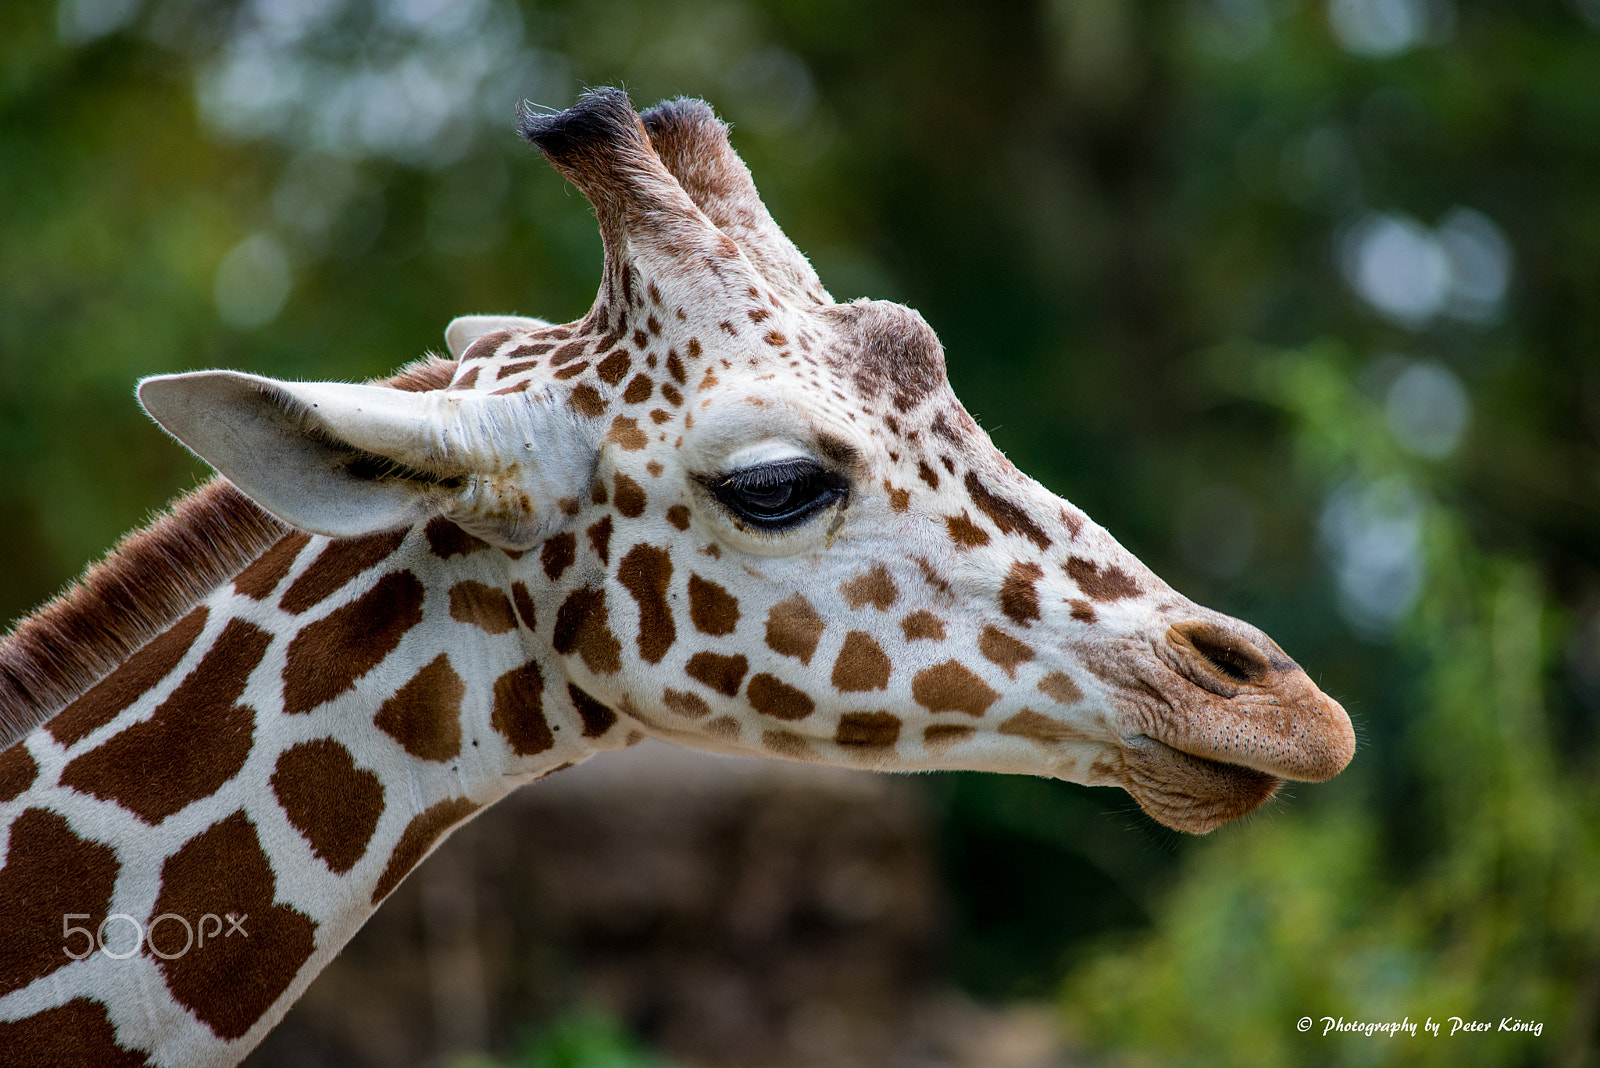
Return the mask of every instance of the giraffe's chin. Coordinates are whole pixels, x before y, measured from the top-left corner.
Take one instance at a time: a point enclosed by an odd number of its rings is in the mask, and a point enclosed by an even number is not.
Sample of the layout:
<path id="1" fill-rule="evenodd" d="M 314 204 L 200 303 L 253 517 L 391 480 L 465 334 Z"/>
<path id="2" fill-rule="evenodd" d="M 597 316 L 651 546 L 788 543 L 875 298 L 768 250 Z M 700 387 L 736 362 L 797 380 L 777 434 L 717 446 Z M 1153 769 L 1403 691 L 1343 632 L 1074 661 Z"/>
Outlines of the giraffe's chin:
<path id="1" fill-rule="evenodd" d="M 1200 835 L 1257 809 L 1274 795 L 1285 780 L 1269 773 L 1188 753 L 1144 735 L 1119 748 L 1121 760 L 1120 774 L 1113 776 L 1149 816 L 1168 828 Z"/>

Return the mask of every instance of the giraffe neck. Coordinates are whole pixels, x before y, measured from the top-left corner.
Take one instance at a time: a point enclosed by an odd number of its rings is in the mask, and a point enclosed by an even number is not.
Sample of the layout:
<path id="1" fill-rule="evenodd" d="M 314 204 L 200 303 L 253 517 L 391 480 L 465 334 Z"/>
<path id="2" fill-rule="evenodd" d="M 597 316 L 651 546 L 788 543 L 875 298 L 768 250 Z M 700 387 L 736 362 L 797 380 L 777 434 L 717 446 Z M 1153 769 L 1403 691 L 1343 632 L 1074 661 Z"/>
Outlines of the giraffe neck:
<path id="1" fill-rule="evenodd" d="M 518 786 L 625 741 L 610 710 L 570 687 L 533 636 L 544 608 L 506 574 L 508 557 L 442 520 L 406 532 L 338 542 L 292 533 L 77 699 L 0 756 L 0 816 L 7 856 L 0 883 L 0 1022 L 0 1049 L 58 1051 L 64 1034 L 75 1035 L 95 1063 L 233 1064 L 258 1042 L 401 879 L 455 826 Z"/>

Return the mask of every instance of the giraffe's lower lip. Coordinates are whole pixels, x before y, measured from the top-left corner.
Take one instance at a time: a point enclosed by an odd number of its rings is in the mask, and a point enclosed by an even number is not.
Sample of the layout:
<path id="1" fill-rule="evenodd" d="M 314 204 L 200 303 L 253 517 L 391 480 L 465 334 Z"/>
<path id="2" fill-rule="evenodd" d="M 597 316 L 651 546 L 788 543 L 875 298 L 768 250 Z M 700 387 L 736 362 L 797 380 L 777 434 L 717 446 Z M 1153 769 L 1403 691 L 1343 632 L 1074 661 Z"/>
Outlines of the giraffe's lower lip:
<path id="1" fill-rule="evenodd" d="M 1139 734 L 1121 746 L 1124 773 L 1122 785 L 1148 815 L 1168 827 L 1190 833 L 1204 833 L 1256 809 L 1274 795 L 1284 780 L 1278 776 L 1249 767 L 1186 752 L 1148 735 Z"/>

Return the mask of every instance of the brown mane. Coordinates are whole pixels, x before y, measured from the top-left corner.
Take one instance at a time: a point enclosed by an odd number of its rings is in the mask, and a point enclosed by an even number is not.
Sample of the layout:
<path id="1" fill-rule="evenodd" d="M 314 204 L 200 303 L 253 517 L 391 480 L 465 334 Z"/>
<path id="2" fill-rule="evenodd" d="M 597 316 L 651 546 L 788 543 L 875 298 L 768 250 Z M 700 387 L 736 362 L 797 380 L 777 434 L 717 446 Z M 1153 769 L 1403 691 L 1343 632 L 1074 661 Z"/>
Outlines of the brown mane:
<path id="1" fill-rule="evenodd" d="M 252 502 L 219 475 L 177 499 L 151 523 L 130 533 L 55 598 L 17 622 L 0 642 L 0 750 L 7 747 L 70 703 L 278 541 L 290 528 Z M 443 389 L 450 383 L 457 363 L 436 357 L 425 357 L 380 384 L 408 391 Z"/>

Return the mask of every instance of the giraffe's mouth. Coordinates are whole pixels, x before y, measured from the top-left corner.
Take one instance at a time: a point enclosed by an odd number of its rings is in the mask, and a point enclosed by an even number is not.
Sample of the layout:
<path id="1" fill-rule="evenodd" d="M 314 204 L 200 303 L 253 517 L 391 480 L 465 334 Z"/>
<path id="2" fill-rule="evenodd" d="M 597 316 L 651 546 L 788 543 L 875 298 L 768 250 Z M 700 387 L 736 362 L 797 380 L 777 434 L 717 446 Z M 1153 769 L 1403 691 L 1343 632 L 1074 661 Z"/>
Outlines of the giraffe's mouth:
<path id="1" fill-rule="evenodd" d="M 1199 835 L 1255 810 L 1271 798 L 1285 781 L 1278 776 L 1252 768 L 1186 752 L 1142 733 L 1125 740 L 1117 747 L 1121 765 L 1113 775 L 1148 815 L 1169 828 Z"/>

